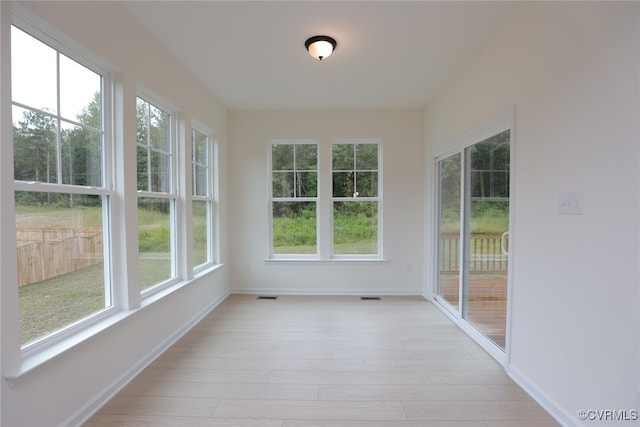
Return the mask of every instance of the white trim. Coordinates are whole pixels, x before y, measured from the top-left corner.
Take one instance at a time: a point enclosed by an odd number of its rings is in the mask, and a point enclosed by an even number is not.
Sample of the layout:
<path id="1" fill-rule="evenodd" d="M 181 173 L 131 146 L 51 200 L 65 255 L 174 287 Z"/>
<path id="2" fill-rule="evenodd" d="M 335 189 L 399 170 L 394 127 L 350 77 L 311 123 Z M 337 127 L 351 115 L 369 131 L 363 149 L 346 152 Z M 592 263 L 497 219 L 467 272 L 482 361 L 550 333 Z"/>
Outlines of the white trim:
<path id="1" fill-rule="evenodd" d="M 436 306 L 502 365 L 507 367 L 510 360 L 510 343 L 513 272 L 512 271 L 513 235 L 511 235 L 508 259 L 507 284 L 507 312 L 504 350 L 483 334 L 472 324 L 462 317 L 462 298 L 463 292 L 462 285 L 464 278 L 460 275 L 459 305 L 457 309 L 450 304 L 443 303 L 444 299 L 438 297 L 436 288 L 438 269 L 437 261 L 439 234 L 436 207 L 439 203 L 438 174 L 438 163 L 443 160 L 459 153 L 461 154 L 461 184 L 460 195 L 461 209 L 465 207 L 465 184 L 464 173 L 466 161 L 466 149 L 499 133 L 508 130 L 510 131 L 510 159 L 509 200 L 510 204 L 509 217 L 509 230 L 513 229 L 513 200 L 515 192 L 514 172 L 515 146 L 515 107 L 513 106 L 458 137 L 433 152 L 428 161 L 431 165 L 432 187 L 430 197 L 433 213 L 430 217 L 430 225 L 426 228 L 432 230 L 431 241 L 426 243 L 431 247 L 433 271 L 430 285 L 427 290 L 431 292 L 432 298 Z M 466 216 L 461 211 L 461 235 L 468 225 L 462 223 Z M 467 244 L 463 243 L 460 248 L 461 252 L 460 260 L 465 260 L 462 251 Z"/>
<path id="2" fill-rule="evenodd" d="M 576 414 L 569 413 L 554 403 L 554 400 L 550 397 L 537 385 L 531 381 L 520 370 L 510 365 L 506 367 L 506 372 L 512 380 L 516 383 L 538 403 L 542 407 L 558 422 L 565 427 L 579 427 L 577 420 Z"/>
<path id="3" fill-rule="evenodd" d="M 327 233 L 330 237 L 328 252 L 331 259 L 336 260 L 347 259 L 351 260 L 362 259 L 380 260 L 384 259 L 383 240 L 383 167 L 383 139 L 379 138 L 368 138 L 364 139 L 331 139 L 329 147 L 330 162 L 327 168 L 327 173 L 330 184 L 329 205 L 328 209 L 331 213 L 330 218 L 330 232 Z M 376 197 L 334 197 L 332 181 L 333 173 L 333 164 L 332 162 L 334 145 L 364 145 L 362 144 L 376 145 L 378 149 L 377 180 L 378 189 Z M 360 202 L 373 202 L 377 203 L 377 252 L 373 254 L 337 254 L 334 252 L 335 248 L 334 235 L 334 220 L 333 207 L 335 202 L 353 202 L 357 200 Z"/>
<path id="4" fill-rule="evenodd" d="M 141 145 L 136 140 L 136 147 L 141 147 L 150 152 L 159 152 L 169 156 L 169 182 L 168 191 L 162 192 L 156 192 L 147 190 L 137 191 L 137 202 L 144 198 L 169 200 L 169 229 L 170 233 L 169 252 L 171 269 L 170 277 L 163 281 L 155 283 L 145 288 L 138 282 L 143 306 L 144 301 L 165 290 L 189 276 L 185 272 L 184 262 L 177 255 L 182 252 L 184 241 L 184 227 L 181 228 L 178 222 L 178 218 L 184 218 L 184 208 L 181 197 L 185 197 L 181 180 L 184 170 L 186 161 L 178 150 L 178 142 L 182 147 L 184 143 L 184 132 L 180 132 L 185 126 L 184 113 L 182 113 L 172 104 L 148 89 L 143 85 L 138 83 L 136 95 L 136 122 L 138 99 L 147 104 L 149 108 L 153 107 L 168 115 L 170 124 L 168 149 L 154 149 L 151 144 Z M 138 264 L 140 259 L 140 253 L 138 249 L 137 254 Z"/>
<path id="5" fill-rule="evenodd" d="M 457 311 L 448 311 L 456 309 L 450 305 L 443 299 L 434 296 L 434 306 L 444 313 L 448 318 L 471 338 L 485 351 L 504 367 L 506 363 L 506 354 L 492 341 L 483 334 L 470 323 L 461 317 L 459 310 Z M 446 307 L 448 304 L 449 308 Z"/>
<path id="6" fill-rule="evenodd" d="M 321 145 L 320 140 L 314 139 L 272 139 L 268 141 L 267 166 L 267 212 L 268 216 L 267 239 L 267 249 L 268 259 L 287 260 L 303 258 L 306 259 L 320 259 L 320 239 L 321 235 L 320 222 L 321 199 L 320 194 L 320 182 L 321 178 L 320 167 L 320 149 Z M 273 158 L 272 160 L 273 147 L 279 145 L 316 145 L 316 197 L 282 197 L 274 198 L 273 193 Z M 315 203 L 316 213 L 316 252 L 312 254 L 278 254 L 274 253 L 273 242 L 273 202 L 293 202 L 297 203 L 308 202 Z"/>
<path id="7" fill-rule="evenodd" d="M 4 238 L 16 235 L 15 218 L 15 196 L 14 191 L 13 148 L 11 78 L 11 35 L 12 7 L 17 5 L 13 2 L 0 2 L 0 135 L 0 198 L 2 205 L 0 212 L 0 236 L 4 237 L 0 241 L 0 300 L 0 363 L 1 374 L 19 369 L 21 362 L 19 320 L 19 307 L 17 260 L 15 238 Z M 4 387 L 0 387 L 0 395 L 4 394 Z M 3 412 L 4 405 L 0 405 L 0 413 Z"/>
<path id="8" fill-rule="evenodd" d="M 493 136 L 505 130 L 511 129 L 515 121 L 515 107 L 512 106 L 485 122 L 455 138 L 434 151 L 431 157 L 431 159 L 436 161 L 448 157 L 456 152 L 468 147 Z"/>
<path id="9" fill-rule="evenodd" d="M 347 262 L 389 262 L 389 260 L 377 257 L 371 257 L 363 256 L 358 258 L 354 255 L 345 255 L 342 257 L 336 257 L 327 259 L 323 259 L 316 257 L 305 257 L 301 255 L 292 255 L 285 258 L 284 256 L 281 258 L 276 257 L 268 258 L 264 259 L 265 262 L 279 262 L 283 261 L 288 262 L 305 262 L 324 263 Z"/>
<path id="10" fill-rule="evenodd" d="M 217 159 L 217 142 L 214 131 L 192 117 L 189 135 L 190 139 L 189 150 L 189 155 L 184 159 L 189 165 L 191 180 L 185 183 L 185 197 L 188 202 L 185 207 L 187 227 L 186 226 L 189 256 L 188 275 L 192 275 L 216 265 L 218 250 L 218 234 L 217 193 L 218 172 Z M 193 217 L 193 208 L 194 202 L 204 202 L 206 209 L 205 215 L 206 227 L 206 258 L 204 262 L 196 265 L 193 256 L 194 250 Z M 203 165 L 195 162 L 193 147 L 193 137 L 196 132 L 206 137 L 206 170 L 207 170 L 205 195 L 195 195 L 193 185 L 196 178 L 194 166 Z"/>
<path id="11" fill-rule="evenodd" d="M 231 294 L 227 291 L 219 297 L 212 301 L 191 319 L 164 340 L 137 363 L 113 381 L 99 393 L 86 401 L 88 402 L 76 411 L 61 424 L 61 426 L 80 426 L 90 418 L 105 404 L 132 381 L 133 379 L 202 320 Z"/>
<path id="12" fill-rule="evenodd" d="M 509 191 L 509 245 L 507 253 L 507 263 L 508 267 L 507 274 L 507 299 L 506 314 L 505 337 L 505 364 L 508 366 L 511 360 L 511 340 L 514 286 L 514 274 L 513 269 L 514 249 L 517 243 L 517 232 L 515 232 L 516 205 L 515 201 L 517 196 L 515 175 L 516 170 L 517 132 L 515 112 L 515 106 L 511 106 L 513 107 L 505 113 L 510 121 L 510 160 Z"/>
<path id="13" fill-rule="evenodd" d="M 15 191 L 48 192 L 60 194 L 81 194 L 102 196 L 102 213 L 104 277 L 105 300 L 103 309 L 92 313 L 88 316 L 76 320 L 19 347 L 21 363 L 10 368 L 5 372 L 20 372 L 31 369 L 44 361 L 54 357 L 95 330 L 95 325 L 102 323 L 117 312 L 117 307 L 113 303 L 117 298 L 111 275 L 112 257 L 111 249 L 112 243 L 112 221 L 109 214 L 115 194 L 113 187 L 113 154 L 114 150 L 112 113 L 113 77 L 114 68 L 78 43 L 44 22 L 22 7 L 14 4 L 15 8 L 5 31 L 10 31 L 13 26 L 54 51 L 56 56 L 56 101 L 57 107 L 55 113 L 43 112 L 32 106 L 12 101 L 10 96 L 6 98 L 10 103 L 26 110 L 39 112 L 56 120 L 57 126 L 56 132 L 58 157 L 60 162 L 60 127 L 64 123 L 80 127 L 99 134 L 101 138 L 101 186 L 86 186 L 62 183 L 62 169 L 58 167 L 56 182 L 49 183 L 43 182 L 16 181 L 11 177 L 14 193 L 10 198 L 13 204 Z M 94 128 L 62 115 L 60 109 L 60 55 L 63 55 L 94 73 L 100 78 L 100 83 L 102 107 L 101 128 Z M 13 216 L 15 226 L 15 205 L 6 211 Z M 3 322 L 13 325 L 13 321 L 3 316 Z M 17 288 L 17 279 L 7 281 Z M 11 48 L 4 50 L 11 57 Z"/>
<path id="14" fill-rule="evenodd" d="M 106 330 L 126 317 L 127 313 L 119 311 L 111 307 L 77 321 L 43 337 L 22 347 L 22 362 L 19 368 L 5 373 L 5 379 L 13 383 L 21 381 L 37 371 L 43 366 L 56 359 L 86 340 Z"/>
<path id="15" fill-rule="evenodd" d="M 310 296 L 419 296 L 423 297 L 420 289 L 339 289 L 313 289 L 305 290 L 297 288 L 231 288 L 231 294 L 250 295 L 265 295 Z"/>
<path id="16" fill-rule="evenodd" d="M 42 182 L 20 181 L 14 181 L 14 187 L 15 191 L 44 192 L 52 192 L 60 194 L 84 194 L 110 196 L 115 195 L 112 190 L 105 187 L 98 187 L 51 183 Z"/>
<path id="17" fill-rule="evenodd" d="M 267 257 L 266 261 L 294 261 L 307 260 L 312 261 L 353 260 L 369 260 L 384 261 L 383 246 L 383 173 L 382 169 L 383 161 L 383 140 L 379 138 L 369 138 L 365 139 L 333 139 L 326 143 L 316 139 L 274 139 L 268 140 L 267 170 L 268 176 L 266 192 L 267 196 L 268 228 L 266 247 Z M 376 197 L 333 197 L 332 190 L 332 149 L 334 145 L 355 145 L 364 144 L 376 145 L 378 149 L 378 192 Z M 272 192 L 272 146 L 283 145 L 296 145 L 313 144 L 317 146 L 317 194 L 316 198 L 308 197 L 285 197 L 274 199 Z M 333 205 L 335 201 L 351 202 L 357 201 L 377 203 L 377 252 L 373 254 L 334 254 L 333 249 Z M 273 224 L 272 205 L 273 201 L 316 202 L 316 252 L 312 254 L 273 254 Z"/>
<path id="18" fill-rule="evenodd" d="M 17 383 L 27 378 L 44 366 L 86 341 L 94 338 L 107 331 L 112 327 L 168 296 L 190 286 L 194 281 L 203 277 L 205 273 L 192 280 L 175 283 L 171 286 L 164 287 L 143 300 L 143 304 L 139 308 L 129 311 L 115 311 L 112 307 L 87 318 L 92 320 L 88 327 L 85 323 L 86 319 L 81 320 L 62 330 L 62 333 L 56 333 L 46 336 L 42 341 L 47 347 L 27 348 L 22 365 L 4 373 L 4 378 L 11 383 Z M 223 265 L 218 265 L 206 271 L 206 275 L 218 269 Z M 228 291 L 224 297 L 219 297 L 217 304 L 228 295 Z M 68 329 L 73 329 L 73 333 L 65 333 Z M 52 335 L 55 339 L 52 343 L 49 339 Z M 35 341 L 34 345 L 39 346 L 40 342 Z"/>

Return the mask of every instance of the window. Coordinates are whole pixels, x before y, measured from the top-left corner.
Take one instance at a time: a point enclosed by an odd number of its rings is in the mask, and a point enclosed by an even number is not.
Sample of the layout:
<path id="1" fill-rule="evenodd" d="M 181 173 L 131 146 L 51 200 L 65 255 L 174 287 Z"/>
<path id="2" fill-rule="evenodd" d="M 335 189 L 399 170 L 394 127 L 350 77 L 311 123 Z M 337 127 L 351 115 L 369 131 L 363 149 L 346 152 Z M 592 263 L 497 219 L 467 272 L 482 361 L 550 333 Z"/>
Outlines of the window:
<path id="1" fill-rule="evenodd" d="M 378 255 L 379 248 L 379 144 L 369 142 L 363 143 L 335 142 L 332 146 L 333 229 L 333 255 L 338 257 L 346 255 Z"/>
<path id="2" fill-rule="evenodd" d="M 15 220 L 15 258 L 8 256 L 3 262 L 10 309 L 3 311 L 2 323 L 11 336 L 20 337 L 20 344 L 6 349 L 10 359 L 22 362 L 19 375 L 84 340 L 88 335 L 107 328 L 128 314 L 190 283 L 194 272 L 203 271 L 217 260 L 219 244 L 217 238 L 216 143 L 213 132 L 198 123 L 188 126 L 177 119 L 176 109 L 142 88 L 136 99 L 137 138 L 135 145 L 129 145 L 121 133 L 125 121 L 135 117 L 124 117 L 123 102 L 131 95 L 127 89 L 115 91 L 109 64 L 52 27 L 38 28 L 38 19 L 18 9 L 12 14 L 11 39 L 3 40 L 3 52 L 11 57 L 11 101 L 12 143 L 2 158 L 2 169 L 14 175 L 13 187 L 2 186 L 13 199 L 3 205 L 3 214 L 13 215 Z M 122 205 L 137 189 L 137 206 Z M 138 255 L 131 258 L 128 250 L 135 241 L 139 242 Z M 127 233 L 128 225 L 134 223 L 137 216 L 138 232 Z M 126 275 L 130 267 L 138 267 L 139 277 Z M 136 149 L 136 157 L 129 162 L 122 156 Z M 10 233 L 14 234 L 13 224 L 2 221 Z M 18 307 L 10 302 L 16 293 Z M 136 173 L 135 180 L 121 179 Z"/>
<path id="3" fill-rule="evenodd" d="M 278 259 L 305 258 L 316 259 L 378 259 L 382 258 L 380 227 L 381 196 L 379 188 L 380 182 L 380 142 L 376 140 L 340 140 L 328 145 L 311 142 L 296 141 L 273 142 L 270 147 L 270 180 L 271 258 Z M 323 163 L 318 161 L 325 158 L 332 161 Z"/>
<path id="4" fill-rule="evenodd" d="M 272 255 L 292 254 L 305 255 L 315 255 L 317 251 L 317 224 L 318 164 L 317 143 L 278 143 L 271 146 L 271 191 Z"/>
<path id="5" fill-rule="evenodd" d="M 193 264 L 196 270 L 200 267 L 211 264 L 214 260 L 214 233 L 215 217 L 214 212 L 216 211 L 214 185 L 213 155 L 214 148 L 212 138 L 205 133 L 193 127 L 192 132 L 192 219 L 193 257 Z"/>
<path id="6" fill-rule="evenodd" d="M 111 181 L 107 154 L 111 147 L 105 132 L 109 120 L 104 108 L 109 82 L 107 73 L 83 59 L 63 52 L 61 46 L 44 36 L 37 38 L 16 26 L 11 27 L 13 149 L 14 159 L 16 237 L 18 266 L 21 342 L 24 347 L 54 333 L 58 335 L 69 326 L 112 307 L 112 286 L 109 278 L 110 264 L 109 208 L 112 191 L 104 184 Z"/>
<path id="7" fill-rule="evenodd" d="M 176 256 L 174 235 L 176 202 L 173 147 L 173 128 L 171 115 L 142 98 L 137 98 L 137 169 L 139 254 L 140 286 L 143 291 L 158 284 L 166 282 L 176 276 Z"/>

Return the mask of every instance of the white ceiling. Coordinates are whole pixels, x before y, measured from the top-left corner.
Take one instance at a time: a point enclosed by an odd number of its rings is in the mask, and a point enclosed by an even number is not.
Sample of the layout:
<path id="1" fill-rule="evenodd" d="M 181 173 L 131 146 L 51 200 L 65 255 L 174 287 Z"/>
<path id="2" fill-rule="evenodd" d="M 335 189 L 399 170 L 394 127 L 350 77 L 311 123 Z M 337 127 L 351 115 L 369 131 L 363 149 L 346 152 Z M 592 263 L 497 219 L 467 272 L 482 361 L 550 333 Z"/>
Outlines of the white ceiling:
<path id="1" fill-rule="evenodd" d="M 164 46 L 230 110 L 261 109 L 390 108 L 414 108 L 426 106 L 438 90 L 488 39 L 522 3 L 517 2 L 397 1 L 235 1 L 128 1 L 120 3 L 124 10 Z M 305 51 L 304 42 L 308 37 L 322 34 L 334 37 L 339 44 L 333 55 L 322 61 L 315 60 Z"/>

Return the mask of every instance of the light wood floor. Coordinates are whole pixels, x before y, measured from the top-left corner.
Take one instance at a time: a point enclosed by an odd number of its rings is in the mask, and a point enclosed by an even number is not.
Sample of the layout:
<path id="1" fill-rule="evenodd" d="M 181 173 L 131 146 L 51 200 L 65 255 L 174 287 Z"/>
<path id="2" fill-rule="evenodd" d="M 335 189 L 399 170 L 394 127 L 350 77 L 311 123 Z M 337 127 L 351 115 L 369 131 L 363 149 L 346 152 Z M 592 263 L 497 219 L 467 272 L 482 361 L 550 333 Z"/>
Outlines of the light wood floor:
<path id="1" fill-rule="evenodd" d="M 383 297 L 380 301 L 362 300 L 358 297 L 281 296 L 276 300 L 260 300 L 255 296 L 233 294 L 140 375 L 86 423 L 85 427 L 108 426 L 176 427 L 180 426 L 381 427 L 545 427 L 558 425 L 548 414 L 506 375 L 503 368 L 454 325 L 434 305 L 419 297 Z"/>

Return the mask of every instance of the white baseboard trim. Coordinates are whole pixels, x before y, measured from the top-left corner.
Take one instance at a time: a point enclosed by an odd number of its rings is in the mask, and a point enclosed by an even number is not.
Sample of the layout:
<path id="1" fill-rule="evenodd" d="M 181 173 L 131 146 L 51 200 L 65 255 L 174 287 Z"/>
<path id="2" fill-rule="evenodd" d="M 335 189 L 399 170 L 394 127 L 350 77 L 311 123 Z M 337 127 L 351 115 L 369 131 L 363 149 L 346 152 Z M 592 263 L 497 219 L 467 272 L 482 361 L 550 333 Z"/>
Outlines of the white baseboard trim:
<path id="1" fill-rule="evenodd" d="M 517 369 L 509 364 L 506 354 L 495 350 L 495 345 L 481 334 L 474 327 L 462 320 L 457 318 L 435 300 L 432 300 L 435 306 L 441 310 L 451 321 L 459 327 L 486 351 L 490 355 L 503 365 L 507 374 L 526 392 L 556 420 L 564 427 L 579 427 L 575 415 L 569 414 L 563 409 L 556 405 L 553 400 L 536 385 Z M 429 299 L 426 295 L 422 295 L 426 298 Z"/>
<path id="2" fill-rule="evenodd" d="M 104 389 L 71 415 L 60 427 L 80 426 L 84 423 L 100 409 L 105 404 L 132 381 L 132 380 L 198 323 L 231 294 L 227 291 L 222 294 L 205 307 L 181 327 L 172 334 L 137 363 L 125 372 Z"/>
<path id="3" fill-rule="evenodd" d="M 309 290 L 294 288 L 296 289 L 266 288 L 241 288 L 231 290 L 231 294 L 262 295 L 290 295 L 303 296 L 307 295 L 312 296 L 422 296 L 421 289 L 347 289 L 309 289 Z"/>
<path id="4" fill-rule="evenodd" d="M 435 302 L 434 300 L 431 292 L 427 292 L 424 291 L 420 292 L 420 295 L 424 297 L 427 301 L 434 303 Z"/>
<path id="5" fill-rule="evenodd" d="M 471 338 L 502 366 L 505 367 L 507 359 L 506 357 L 506 353 L 471 324 L 462 318 L 457 317 L 448 310 L 445 307 L 439 300 L 435 299 L 430 300 L 425 296 L 427 299 L 457 326 Z"/>
<path id="6" fill-rule="evenodd" d="M 564 409 L 561 408 L 545 393 L 534 383 L 528 379 L 525 375 L 516 368 L 508 366 L 505 372 L 523 389 L 559 423 L 565 427 L 579 427 L 580 425 L 577 421 L 576 415 L 567 413 Z"/>

